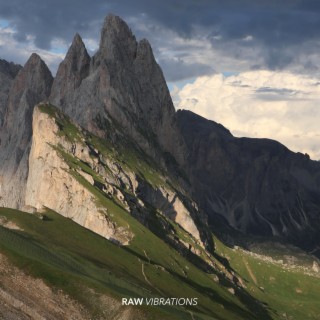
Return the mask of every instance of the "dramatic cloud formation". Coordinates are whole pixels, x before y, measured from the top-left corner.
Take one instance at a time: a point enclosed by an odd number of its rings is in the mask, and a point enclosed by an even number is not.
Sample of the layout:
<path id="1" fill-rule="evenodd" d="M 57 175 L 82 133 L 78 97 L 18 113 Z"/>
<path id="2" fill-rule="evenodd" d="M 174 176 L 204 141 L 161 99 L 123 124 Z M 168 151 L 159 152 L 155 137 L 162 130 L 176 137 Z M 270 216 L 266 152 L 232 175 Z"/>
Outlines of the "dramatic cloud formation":
<path id="1" fill-rule="evenodd" d="M 126 19 L 138 37 L 147 37 L 155 49 L 157 58 L 163 68 L 169 82 L 201 75 L 207 75 L 213 70 L 238 72 L 255 69 L 288 70 L 301 73 L 316 74 L 320 73 L 318 68 L 320 61 L 320 2 L 316 0 L 223 0 L 164 0 L 160 1 L 144 0 L 124 0 L 120 1 L 112 0 L 36 0 L 30 1 L 12 0 L 0 2 L 0 19 L 4 19 L 15 32 L 14 37 L 18 43 L 29 43 L 31 38 L 35 49 L 54 50 L 57 42 L 61 44 L 60 49 L 65 51 L 74 34 L 78 32 L 91 43 L 98 44 L 100 26 L 105 15 L 112 12 Z M 201 54 L 201 58 L 193 59 Z M 184 72 L 179 72 L 183 66 Z M 4 56 L 1 49 L 0 56 Z"/>
<path id="2" fill-rule="evenodd" d="M 190 110 L 224 125 L 236 136 L 259 137 L 266 137 L 280 141 L 294 151 L 307 152 L 313 159 L 320 160 L 320 128 L 319 124 L 320 114 L 319 102 L 320 98 L 320 84 L 319 79 L 306 76 L 300 76 L 285 72 L 257 71 L 251 71 L 228 77 L 219 74 L 209 77 L 200 77 L 194 83 L 185 85 L 180 91 L 176 86 L 172 93 L 176 107 Z"/>

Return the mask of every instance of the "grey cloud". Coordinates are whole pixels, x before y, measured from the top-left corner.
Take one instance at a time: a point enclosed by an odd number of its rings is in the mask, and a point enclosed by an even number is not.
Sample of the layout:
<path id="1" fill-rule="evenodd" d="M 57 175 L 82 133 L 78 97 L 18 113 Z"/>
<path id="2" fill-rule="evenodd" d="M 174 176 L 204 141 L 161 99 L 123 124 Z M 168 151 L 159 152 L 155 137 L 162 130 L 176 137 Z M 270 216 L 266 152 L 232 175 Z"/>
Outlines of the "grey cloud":
<path id="1" fill-rule="evenodd" d="M 298 93 L 298 92 L 301 93 L 301 91 L 293 90 L 285 88 L 277 88 L 265 87 L 261 87 L 256 90 L 256 93 L 272 93 L 280 95 L 294 95 Z"/>
<path id="2" fill-rule="evenodd" d="M 278 88 L 266 87 L 262 87 L 257 89 L 254 91 L 255 98 L 259 100 L 270 101 L 286 101 L 290 100 L 299 101 L 306 101 L 310 98 L 307 97 L 308 93 L 303 91 L 287 89 L 288 88 Z M 298 93 L 300 97 L 299 97 L 297 97 Z M 305 97 L 301 97 L 303 95 L 305 95 Z"/>
<path id="3" fill-rule="evenodd" d="M 204 64 L 198 63 L 187 63 L 181 59 L 160 59 L 158 62 L 163 69 L 165 70 L 165 74 L 167 81 L 172 82 L 176 81 L 180 81 L 186 79 L 195 77 L 199 75 L 210 75 L 215 73 L 214 69 Z"/>
<path id="4" fill-rule="evenodd" d="M 248 88 L 252 86 L 245 84 L 242 83 L 242 81 L 238 80 L 237 80 L 236 81 L 230 82 L 229 85 L 236 87 Z"/>
<path id="5" fill-rule="evenodd" d="M 162 29 L 171 30 L 186 39 L 202 37 L 212 44 L 213 49 L 217 51 L 222 56 L 229 56 L 235 59 L 246 60 L 252 68 L 256 68 L 258 58 L 263 61 L 258 63 L 260 68 L 278 69 L 289 68 L 298 64 L 307 73 L 320 72 L 316 67 L 317 62 L 302 61 L 300 57 L 318 53 L 320 40 L 320 2 L 316 0 L 223 0 L 164 0 L 160 1 L 150 0 L 125 0 L 121 1 L 113 0 L 36 0 L 30 1 L 18 0 L 0 1 L 0 17 L 9 20 L 17 32 L 15 36 L 18 41 L 25 41 L 28 35 L 34 36 L 36 47 L 43 49 L 50 49 L 51 39 L 60 38 L 69 43 L 76 31 L 88 38 L 98 39 L 100 26 L 105 15 L 111 12 L 118 14 L 129 21 L 132 17 L 136 18 L 130 25 L 139 36 L 147 36 L 151 41 L 161 48 L 161 39 L 157 39 L 156 33 Z M 187 49 L 180 46 L 179 51 L 173 39 L 163 39 L 164 43 L 171 41 L 172 50 L 177 52 L 182 60 L 188 53 Z M 194 74 L 195 66 L 186 66 L 189 70 L 182 77 Z M 179 77 L 171 75 L 171 69 L 165 69 L 165 74 L 171 79 Z M 199 66 L 199 70 L 196 75 L 207 74 L 206 69 Z M 194 26 L 201 27 L 201 33 L 194 33 Z M 249 50 L 254 51 L 255 59 L 248 55 Z M 144 32 L 137 24 L 146 26 Z M 171 65 L 170 61 L 164 63 L 164 67 Z M 248 36 L 253 38 L 249 41 L 243 41 Z M 164 59 L 161 55 L 157 57 Z"/>

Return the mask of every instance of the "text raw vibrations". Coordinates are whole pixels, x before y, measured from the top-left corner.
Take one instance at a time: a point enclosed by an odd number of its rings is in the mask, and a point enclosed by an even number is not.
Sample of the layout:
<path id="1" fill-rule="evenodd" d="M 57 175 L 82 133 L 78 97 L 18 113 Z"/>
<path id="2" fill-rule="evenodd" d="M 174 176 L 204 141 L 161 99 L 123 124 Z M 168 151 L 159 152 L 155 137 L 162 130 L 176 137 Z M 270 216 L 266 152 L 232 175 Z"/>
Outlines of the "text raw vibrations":
<path id="1" fill-rule="evenodd" d="M 176 306 L 196 306 L 198 303 L 198 298 L 122 298 L 122 305 L 154 305 L 152 306 L 164 305 L 171 306 L 169 305 Z"/>

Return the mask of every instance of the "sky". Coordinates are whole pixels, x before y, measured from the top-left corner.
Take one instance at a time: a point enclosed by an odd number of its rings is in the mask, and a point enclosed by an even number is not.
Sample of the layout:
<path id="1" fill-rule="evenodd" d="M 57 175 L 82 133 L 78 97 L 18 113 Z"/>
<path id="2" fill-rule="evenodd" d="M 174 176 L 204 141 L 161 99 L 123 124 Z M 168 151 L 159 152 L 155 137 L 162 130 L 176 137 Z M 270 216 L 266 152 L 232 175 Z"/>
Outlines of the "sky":
<path id="1" fill-rule="evenodd" d="M 224 125 L 236 136 L 265 137 L 278 140 L 294 151 L 306 152 L 314 159 L 320 159 L 320 118 L 320 1 L 316 0 L 165 0 L 31 0 L 0 0 L 0 58 L 24 64 L 33 51 L 40 54 L 54 74 L 65 54 L 76 32 L 80 33 L 90 54 L 93 55 L 98 46 L 101 27 L 105 16 L 110 13 L 121 16 L 129 25 L 138 39 L 147 38 L 151 44 L 156 58 L 162 68 L 174 101 L 176 108 L 185 108 Z"/>

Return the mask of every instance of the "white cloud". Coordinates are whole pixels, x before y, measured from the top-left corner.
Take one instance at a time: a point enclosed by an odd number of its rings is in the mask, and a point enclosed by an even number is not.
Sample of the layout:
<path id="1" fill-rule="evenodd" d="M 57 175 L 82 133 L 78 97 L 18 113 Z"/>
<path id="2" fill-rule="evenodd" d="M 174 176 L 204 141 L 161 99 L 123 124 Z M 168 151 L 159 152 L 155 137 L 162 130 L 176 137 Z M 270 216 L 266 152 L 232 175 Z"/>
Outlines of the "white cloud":
<path id="1" fill-rule="evenodd" d="M 296 152 L 308 153 L 314 159 L 320 160 L 320 79 L 284 72 L 260 71 L 242 72 L 237 75 L 226 77 L 221 74 L 197 78 L 194 83 L 185 85 L 181 90 L 175 89 L 172 95 L 177 109 L 187 109 L 224 125 L 236 136 L 259 137 L 269 138 L 277 140 Z"/>

